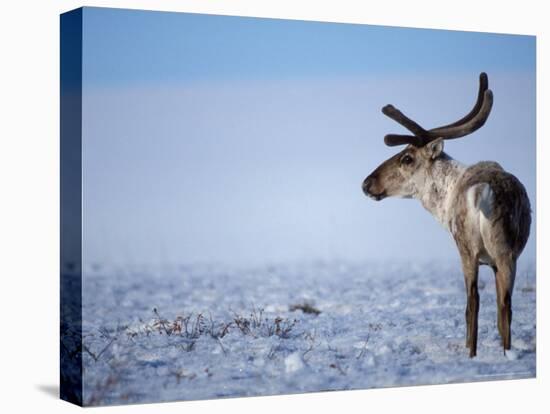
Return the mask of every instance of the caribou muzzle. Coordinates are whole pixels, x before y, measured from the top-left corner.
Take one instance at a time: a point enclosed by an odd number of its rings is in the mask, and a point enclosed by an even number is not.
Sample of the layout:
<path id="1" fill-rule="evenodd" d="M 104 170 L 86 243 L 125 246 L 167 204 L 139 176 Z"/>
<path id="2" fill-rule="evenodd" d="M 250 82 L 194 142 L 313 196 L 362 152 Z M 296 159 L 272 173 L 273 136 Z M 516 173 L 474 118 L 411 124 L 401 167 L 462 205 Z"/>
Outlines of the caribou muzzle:
<path id="1" fill-rule="evenodd" d="M 386 196 L 386 191 L 378 191 L 376 188 L 376 177 L 370 175 L 363 181 L 362 188 L 365 195 L 377 201 L 383 200 Z"/>

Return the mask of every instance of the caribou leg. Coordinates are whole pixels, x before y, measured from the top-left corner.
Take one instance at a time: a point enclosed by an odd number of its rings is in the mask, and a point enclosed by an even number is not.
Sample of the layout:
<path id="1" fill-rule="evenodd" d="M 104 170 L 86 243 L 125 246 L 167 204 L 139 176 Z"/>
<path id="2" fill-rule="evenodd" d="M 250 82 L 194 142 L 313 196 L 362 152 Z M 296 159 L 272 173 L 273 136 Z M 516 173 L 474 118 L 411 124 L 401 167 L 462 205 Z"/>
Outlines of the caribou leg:
<path id="1" fill-rule="evenodd" d="M 470 349 L 469 356 L 472 357 L 476 356 L 477 347 L 478 325 L 479 300 L 478 285 L 478 265 L 477 260 L 467 256 L 462 256 L 462 262 L 467 298 L 467 302 L 465 314 L 466 326 L 466 347 Z"/>
<path id="2" fill-rule="evenodd" d="M 512 311 L 512 295 L 516 269 L 516 264 L 514 260 L 506 260 L 496 265 L 498 266 L 495 274 L 497 295 L 497 320 L 498 328 L 502 341 L 503 350 L 505 351 L 511 349 L 511 333 Z"/>

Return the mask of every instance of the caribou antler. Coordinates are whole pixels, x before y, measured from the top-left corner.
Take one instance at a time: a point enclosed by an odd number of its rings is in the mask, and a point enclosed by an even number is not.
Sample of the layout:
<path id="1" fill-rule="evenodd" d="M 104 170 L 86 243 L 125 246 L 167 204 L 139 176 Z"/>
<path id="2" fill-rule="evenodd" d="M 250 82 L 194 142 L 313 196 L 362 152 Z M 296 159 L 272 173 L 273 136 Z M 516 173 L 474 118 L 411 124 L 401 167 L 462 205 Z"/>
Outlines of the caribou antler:
<path id="1" fill-rule="evenodd" d="M 481 72 L 479 82 L 479 90 L 476 103 L 470 112 L 465 116 L 459 120 L 451 124 L 428 130 L 426 130 L 414 121 L 409 118 L 392 105 L 387 105 L 381 109 L 383 113 L 403 126 L 415 135 L 405 135 L 389 134 L 385 136 L 384 140 L 387 146 L 391 146 L 411 144 L 419 148 L 440 137 L 447 139 L 452 139 L 462 137 L 471 133 L 483 126 L 487 119 L 492 108 L 493 100 L 492 92 L 488 87 L 488 78 L 486 74 Z"/>

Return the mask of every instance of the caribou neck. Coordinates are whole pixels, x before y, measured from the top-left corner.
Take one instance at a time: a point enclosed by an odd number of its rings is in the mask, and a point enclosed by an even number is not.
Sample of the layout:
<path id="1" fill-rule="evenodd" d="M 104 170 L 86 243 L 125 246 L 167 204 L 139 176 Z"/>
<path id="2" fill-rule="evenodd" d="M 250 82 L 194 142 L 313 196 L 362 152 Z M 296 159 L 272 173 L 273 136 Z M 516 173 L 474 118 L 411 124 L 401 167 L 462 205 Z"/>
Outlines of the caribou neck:
<path id="1" fill-rule="evenodd" d="M 458 181 L 467 167 L 443 152 L 442 153 L 433 163 L 431 167 L 428 171 L 424 181 L 420 186 L 416 197 L 429 212 L 448 230 L 452 212 L 452 200 L 454 191 Z"/>

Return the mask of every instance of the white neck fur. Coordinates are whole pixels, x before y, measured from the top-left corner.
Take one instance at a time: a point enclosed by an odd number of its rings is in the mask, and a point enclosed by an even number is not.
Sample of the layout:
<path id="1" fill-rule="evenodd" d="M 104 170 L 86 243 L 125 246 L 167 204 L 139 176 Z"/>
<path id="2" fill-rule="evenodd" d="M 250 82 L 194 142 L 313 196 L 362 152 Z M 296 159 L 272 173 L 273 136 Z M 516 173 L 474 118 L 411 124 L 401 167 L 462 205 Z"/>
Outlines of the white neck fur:
<path id="1" fill-rule="evenodd" d="M 430 170 L 428 170 L 422 182 L 417 183 L 417 191 L 414 197 L 420 200 L 423 206 L 448 230 L 452 212 L 452 197 L 457 183 L 467 167 L 444 153 L 434 161 Z"/>

